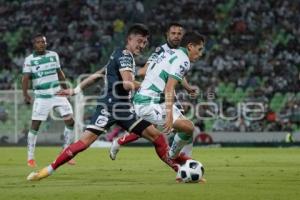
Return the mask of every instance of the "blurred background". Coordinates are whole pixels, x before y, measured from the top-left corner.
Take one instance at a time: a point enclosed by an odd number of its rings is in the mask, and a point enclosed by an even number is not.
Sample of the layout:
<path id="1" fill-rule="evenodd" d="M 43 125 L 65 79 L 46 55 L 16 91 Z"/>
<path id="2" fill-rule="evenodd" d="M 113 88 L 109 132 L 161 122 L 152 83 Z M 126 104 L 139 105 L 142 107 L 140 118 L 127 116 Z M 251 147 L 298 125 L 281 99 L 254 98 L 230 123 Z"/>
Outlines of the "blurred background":
<path id="1" fill-rule="evenodd" d="M 26 144 L 26 135 L 30 126 L 31 106 L 24 104 L 21 89 L 22 66 L 25 58 L 32 52 L 31 37 L 39 31 L 45 34 L 49 44 L 48 49 L 59 53 L 62 68 L 73 87 L 80 75 L 92 73 L 102 68 L 106 63 L 114 47 L 122 45 L 127 27 L 132 23 L 141 22 L 149 26 L 151 33 L 150 43 L 145 53 L 136 58 L 137 66 L 143 66 L 152 51 L 165 42 L 164 33 L 167 24 L 175 21 L 183 24 L 187 30 L 196 30 L 206 36 L 207 41 L 203 58 L 192 66 L 192 69 L 187 76 L 190 83 L 199 87 L 201 93 L 195 100 L 185 95 L 179 95 L 178 99 L 184 104 L 189 101 L 193 106 L 184 106 L 186 113 L 194 122 L 197 127 L 195 139 L 198 144 L 281 144 L 285 143 L 297 145 L 300 140 L 300 93 L 299 89 L 300 49 L 300 25 L 300 1 L 276 0 L 257 1 L 253 0 L 171 0 L 147 0 L 143 1 L 129 0 L 120 1 L 108 0 L 76 0 L 72 1 L 58 0 L 46 1 L 42 0 L 24 1 L 18 0 L 0 1 L 0 144 Z M 43 125 L 38 139 L 41 144 L 58 144 L 62 142 L 63 122 L 49 118 Z M 71 99 L 75 106 L 77 120 L 87 124 L 95 106 L 77 106 L 75 102 L 87 102 L 91 104 L 96 99 L 81 96 Z M 263 117 L 258 120 L 249 120 L 244 114 L 243 105 L 250 102 L 264 106 L 260 113 L 252 113 L 253 117 L 258 114 Z M 86 91 L 84 96 L 97 95 L 103 86 L 102 82 Z M 78 125 L 76 131 L 80 133 L 85 125 Z M 100 140 L 112 140 L 105 134 Z M 202 102 L 209 102 L 216 106 L 207 105 Z M 256 109 L 250 106 L 246 109 Z"/>

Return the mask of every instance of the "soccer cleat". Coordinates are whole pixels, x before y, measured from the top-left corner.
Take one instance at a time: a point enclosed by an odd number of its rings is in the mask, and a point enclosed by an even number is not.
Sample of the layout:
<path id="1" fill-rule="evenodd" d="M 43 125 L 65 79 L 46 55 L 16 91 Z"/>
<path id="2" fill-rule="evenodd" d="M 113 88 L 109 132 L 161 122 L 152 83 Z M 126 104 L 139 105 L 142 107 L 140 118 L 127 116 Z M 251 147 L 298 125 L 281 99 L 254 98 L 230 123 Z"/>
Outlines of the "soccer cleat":
<path id="1" fill-rule="evenodd" d="M 46 167 L 37 172 L 32 172 L 27 176 L 27 180 L 30 181 L 38 181 L 49 176 L 51 174 L 48 172 L 48 168 Z"/>
<path id="2" fill-rule="evenodd" d="M 110 153 L 110 157 L 113 161 L 114 159 L 115 161 L 118 151 L 119 153 L 120 145 L 118 142 L 118 138 L 114 139 L 111 145 L 109 155 Z"/>
<path id="3" fill-rule="evenodd" d="M 27 165 L 32 168 L 36 167 L 36 163 L 34 159 L 31 159 L 27 161 Z"/>
<path id="4" fill-rule="evenodd" d="M 77 162 L 73 159 L 72 159 L 68 161 L 68 164 L 71 165 L 75 165 L 76 163 Z"/>

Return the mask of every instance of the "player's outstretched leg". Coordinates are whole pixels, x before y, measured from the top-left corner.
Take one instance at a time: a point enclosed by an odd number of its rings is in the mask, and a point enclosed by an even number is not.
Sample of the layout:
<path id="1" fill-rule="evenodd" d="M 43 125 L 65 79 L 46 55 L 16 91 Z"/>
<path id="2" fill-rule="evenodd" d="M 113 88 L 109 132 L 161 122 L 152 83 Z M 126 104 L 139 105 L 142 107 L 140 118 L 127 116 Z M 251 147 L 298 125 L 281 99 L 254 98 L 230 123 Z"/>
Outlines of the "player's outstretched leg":
<path id="1" fill-rule="evenodd" d="M 135 141 L 140 138 L 139 136 L 133 133 L 127 133 L 122 136 L 113 140 L 112 144 L 110 148 L 109 155 L 110 153 L 110 158 L 113 160 L 115 160 L 118 152 L 119 152 L 121 145 L 124 145 L 131 142 Z"/>
<path id="2" fill-rule="evenodd" d="M 53 163 L 37 172 L 31 172 L 27 178 L 27 180 L 32 181 L 37 181 L 47 177 L 53 173 L 57 168 L 70 160 L 78 153 L 86 149 L 88 146 L 80 140 L 72 144 L 66 148 L 64 150 L 57 158 Z"/>
<path id="3" fill-rule="evenodd" d="M 170 159 L 168 155 L 169 147 L 168 142 L 164 134 L 159 132 L 152 124 L 142 131 L 142 136 L 151 141 L 154 145 L 156 152 L 160 159 L 168 165 L 175 171 L 177 172 L 179 167 L 179 163 L 176 162 L 176 160 Z"/>
<path id="4" fill-rule="evenodd" d="M 91 144 L 96 140 L 98 136 L 93 133 L 89 131 L 85 131 L 84 133 L 78 141 L 72 144 L 66 148 L 64 150 L 56 159 L 53 163 L 37 172 L 33 172 L 28 175 L 27 180 L 32 181 L 37 181 L 47 177 L 53 173 L 56 169 L 70 160 L 74 157 L 80 152 L 83 151 L 88 148 L 90 144 Z"/>
<path id="5" fill-rule="evenodd" d="M 153 143 L 155 147 L 156 152 L 160 159 L 168 165 L 176 172 L 178 171 L 179 167 L 179 163 L 174 160 L 169 158 L 168 154 L 169 146 L 167 140 L 164 135 L 165 134 L 160 134 L 153 142 Z"/>

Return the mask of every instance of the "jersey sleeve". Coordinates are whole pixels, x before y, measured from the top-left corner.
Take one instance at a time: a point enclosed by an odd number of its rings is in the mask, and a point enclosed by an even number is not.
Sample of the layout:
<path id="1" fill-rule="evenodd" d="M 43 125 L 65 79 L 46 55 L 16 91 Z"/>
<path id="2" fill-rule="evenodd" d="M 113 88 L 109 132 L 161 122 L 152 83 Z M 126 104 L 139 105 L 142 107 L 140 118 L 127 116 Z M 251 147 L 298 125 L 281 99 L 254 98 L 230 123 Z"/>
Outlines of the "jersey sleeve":
<path id="1" fill-rule="evenodd" d="M 183 81 L 182 80 L 188 71 L 190 67 L 190 63 L 188 59 L 184 59 L 180 58 L 176 55 L 172 57 L 171 57 L 169 61 L 171 64 L 170 70 L 169 72 L 169 76 L 179 81 Z"/>
<path id="2" fill-rule="evenodd" d="M 29 60 L 30 59 L 25 58 L 24 64 L 23 65 L 23 69 L 22 70 L 23 74 L 30 74 L 31 72 L 31 64 Z"/>
<path id="3" fill-rule="evenodd" d="M 125 50 L 116 58 L 116 59 L 119 70 L 120 71 L 133 71 L 134 66 L 134 62 L 133 58 L 130 53 Z"/>

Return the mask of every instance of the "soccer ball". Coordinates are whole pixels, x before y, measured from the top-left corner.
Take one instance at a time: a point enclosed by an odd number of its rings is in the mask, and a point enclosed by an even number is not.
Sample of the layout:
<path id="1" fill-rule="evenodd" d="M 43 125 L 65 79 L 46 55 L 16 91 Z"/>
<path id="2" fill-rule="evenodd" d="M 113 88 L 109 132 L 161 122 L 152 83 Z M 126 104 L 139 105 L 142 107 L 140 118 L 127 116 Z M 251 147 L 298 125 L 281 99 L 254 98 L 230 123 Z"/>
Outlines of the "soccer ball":
<path id="1" fill-rule="evenodd" d="M 178 171 L 177 177 L 181 179 L 183 182 L 188 183 L 199 182 L 203 176 L 204 174 L 204 168 L 202 164 L 198 161 L 194 160 L 187 160 L 185 164 L 181 166 L 180 167 Z"/>

